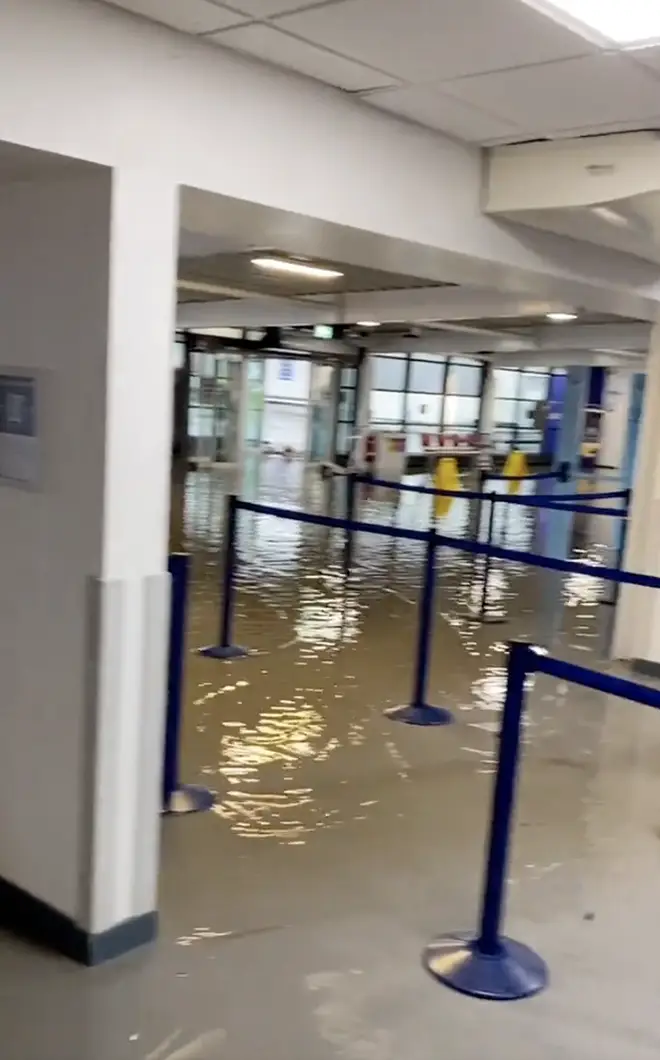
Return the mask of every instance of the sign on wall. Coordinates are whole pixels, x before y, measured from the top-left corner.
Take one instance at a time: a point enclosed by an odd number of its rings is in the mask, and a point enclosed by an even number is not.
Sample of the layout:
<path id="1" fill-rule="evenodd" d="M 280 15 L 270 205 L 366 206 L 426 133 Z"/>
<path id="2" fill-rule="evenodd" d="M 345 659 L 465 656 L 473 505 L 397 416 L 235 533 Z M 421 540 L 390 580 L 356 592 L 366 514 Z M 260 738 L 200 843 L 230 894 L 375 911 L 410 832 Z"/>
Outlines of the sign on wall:
<path id="1" fill-rule="evenodd" d="M 295 362 L 292 360 L 280 360 L 279 367 L 279 379 L 282 381 L 293 381 L 294 377 L 294 366 Z"/>
<path id="2" fill-rule="evenodd" d="M 12 374 L 0 372 L 0 479 L 12 484 L 36 485 L 38 474 L 38 414 L 36 377 L 26 374 Z"/>

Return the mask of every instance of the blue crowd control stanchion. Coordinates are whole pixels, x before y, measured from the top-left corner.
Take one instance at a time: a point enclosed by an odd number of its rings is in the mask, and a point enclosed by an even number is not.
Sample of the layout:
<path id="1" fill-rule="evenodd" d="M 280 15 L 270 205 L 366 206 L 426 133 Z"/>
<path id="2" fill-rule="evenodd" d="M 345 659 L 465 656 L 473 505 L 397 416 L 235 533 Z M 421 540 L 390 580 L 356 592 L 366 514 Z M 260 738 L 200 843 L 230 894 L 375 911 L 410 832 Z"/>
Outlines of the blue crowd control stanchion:
<path id="1" fill-rule="evenodd" d="M 348 523 L 353 523 L 355 516 L 355 508 L 357 488 L 357 476 L 353 473 L 349 473 L 346 479 L 346 519 Z M 346 572 L 349 573 L 353 560 L 353 549 L 354 537 L 353 530 L 348 526 L 345 531 L 344 554 L 344 564 Z"/>
<path id="2" fill-rule="evenodd" d="M 621 571 L 623 568 L 627 535 L 631 489 L 625 490 L 625 501 L 622 513 L 623 520 L 620 526 L 615 567 L 615 571 Z M 620 583 L 616 581 L 613 585 L 612 595 L 608 598 L 602 600 L 603 604 L 610 606 L 617 606 L 620 594 Z"/>
<path id="3" fill-rule="evenodd" d="M 225 555 L 219 637 L 218 644 L 205 647 L 199 653 L 206 657 L 222 660 L 242 658 L 248 655 L 248 650 L 233 643 L 232 639 L 236 561 L 236 539 L 238 500 L 235 494 L 230 494 L 227 500 L 227 511 L 225 535 Z"/>
<path id="4" fill-rule="evenodd" d="M 548 971 L 544 961 L 527 946 L 501 935 L 506 877 L 520 748 L 521 720 L 524 707 L 525 681 L 531 651 L 527 645 L 512 642 L 510 646 L 507 687 L 500 732 L 498 765 L 493 796 L 485 883 L 483 892 L 479 933 L 475 936 L 461 934 L 441 937 L 428 945 L 423 958 L 425 966 L 434 977 L 452 989 L 467 995 L 492 1000 L 513 1000 L 531 996 L 542 990 L 548 982 Z"/>
<path id="5" fill-rule="evenodd" d="M 185 651 L 185 623 L 189 567 L 189 556 L 178 553 L 170 556 L 168 567 L 171 578 L 170 624 L 167 701 L 162 792 L 163 814 L 181 814 L 207 810 L 213 805 L 214 795 L 204 787 L 180 784 L 178 779 L 181 714 Z"/>
<path id="6" fill-rule="evenodd" d="M 472 539 L 477 542 L 480 540 L 481 525 L 483 508 L 483 496 L 485 492 L 485 485 L 488 479 L 488 472 L 481 468 L 478 473 L 478 491 L 479 495 L 477 502 L 475 520 L 475 531 Z"/>
<path id="7" fill-rule="evenodd" d="M 501 624 L 507 621 L 503 614 L 497 614 L 489 611 L 488 588 L 490 577 L 492 561 L 491 549 L 493 540 L 496 509 L 496 504 L 500 496 L 494 490 L 487 495 L 490 503 L 487 538 L 486 545 L 487 551 L 484 552 L 483 578 L 481 590 L 481 599 L 479 611 L 468 610 L 465 617 L 472 621 L 476 621 L 485 624 Z"/>
<path id="8" fill-rule="evenodd" d="M 421 598 L 415 671 L 415 682 L 411 703 L 386 710 L 385 714 L 392 719 L 419 726 L 442 726 L 452 723 L 454 719 L 450 711 L 440 707 L 432 706 L 427 703 L 427 682 L 433 630 L 435 587 L 435 557 L 437 536 L 434 527 L 428 533 L 425 556 L 424 575 Z"/>

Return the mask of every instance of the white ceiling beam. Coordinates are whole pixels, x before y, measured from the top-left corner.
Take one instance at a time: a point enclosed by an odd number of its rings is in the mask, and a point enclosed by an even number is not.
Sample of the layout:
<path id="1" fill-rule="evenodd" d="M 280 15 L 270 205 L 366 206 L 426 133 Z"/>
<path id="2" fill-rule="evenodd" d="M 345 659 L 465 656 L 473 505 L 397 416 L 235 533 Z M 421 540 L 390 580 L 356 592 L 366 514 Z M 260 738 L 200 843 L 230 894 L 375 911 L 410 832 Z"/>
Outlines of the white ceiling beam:
<path id="1" fill-rule="evenodd" d="M 546 312 L 570 309 L 570 305 L 563 302 L 542 300 L 522 295 L 502 295 L 495 291 L 472 288 L 438 287 L 348 294 L 334 303 L 320 303 L 311 299 L 288 300 L 256 295 L 239 300 L 181 304 L 178 309 L 177 326 L 242 326 L 246 327 L 311 325 L 317 323 L 353 323 L 359 320 L 376 320 L 382 323 L 435 321 L 448 322 L 470 319 L 534 316 L 543 317 Z"/>
<path id="2" fill-rule="evenodd" d="M 3 44 L 0 85 L 0 140 L 126 171 L 149 171 L 180 189 L 181 226 L 189 232 L 220 236 L 232 245 L 270 247 L 437 281 L 448 281 L 575 304 L 587 309 L 652 320 L 660 311 L 659 269 L 628 255 L 488 217 L 481 210 L 483 175 L 481 150 L 387 115 L 327 86 L 246 59 L 207 42 L 171 34 L 112 6 L 63 0 L 5 0 L 0 6 L 0 38 Z M 227 144 L 241 145 L 228 160 Z M 130 67 L 130 95 L 126 94 L 127 62 Z"/>
<path id="3" fill-rule="evenodd" d="M 500 338 L 485 337 L 479 334 L 442 332 L 423 332 L 419 338 L 401 338 L 394 335 L 374 333 L 369 344 L 373 351 L 408 351 L 444 354 L 459 353 L 474 354 L 478 353 L 513 354 L 526 352 L 528 356 L 535 351 L 546 358 L 555 351 L 576 350 L 620 353 L 627 350 L 644 354 L 648 344 L 649 324 L 603 324 L 599 325 L 550 325 L 516 335 L 506 331 Z"/>
<path id="4" fill-rule="evenodd" d="M 560 325 L 556 324 L 544 325 L 534 330 L 534 340 L 543 349 L 560 349 L 564 347 L 590 348 L 604 350 L 632 350 L 646 352 L 649 345 L 651 325 L 646 323 L 629 323 L 579 324 Z"/>

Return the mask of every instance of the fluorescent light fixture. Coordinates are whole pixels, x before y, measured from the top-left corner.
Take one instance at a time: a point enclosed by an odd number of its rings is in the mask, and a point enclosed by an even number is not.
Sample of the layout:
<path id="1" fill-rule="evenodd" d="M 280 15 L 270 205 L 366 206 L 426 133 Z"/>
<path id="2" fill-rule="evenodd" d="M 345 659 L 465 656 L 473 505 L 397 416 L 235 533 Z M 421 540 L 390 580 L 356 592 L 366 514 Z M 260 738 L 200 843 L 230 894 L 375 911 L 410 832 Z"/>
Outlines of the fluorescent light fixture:
<path id="1" fill-rule="evenodd" d="M 583 0 L 531 0 L 532 5 L 574 28 L 576 23 L 580 23 L 585 30 L 595 33 L 623 47 L 644 47 L 660 41 L 660 5 L 651 0 Z"/>
<path id="2" fill-rule="evenodd" d="M 254 266 L 263 270 L 310 278 L 329 280 L 340 278 L 344 275 L 341 271 L 318 266 L 314 266 L 301 262 L 275 257 L 256 257 L 250 260 Z"/>
<path id="3" fill-rule="evenodd" d="M 376 328 L 380 326 L 380 322 L 376 321 L 365 320 L 363 321 L 357 321 L 356 324 L 357 327 L 370 328 Z"/>
<path id="4" fill-rule="evenodd" d="M 546 314 L 546 319 L 554 323 L 564 323 L 573 321 L 577 319 L 577 313 L 565 311 L 558 311 L 554 312 L 550 312 Z"/>
<path id="5" fill-rule="evenodd" d="M 630 223 L 628 219 L 616 211 L 606 206 L 594 206 L 590 208 L 592 213 L 601 219 L 614 226 L 619 228 L 630 227 Z"/>

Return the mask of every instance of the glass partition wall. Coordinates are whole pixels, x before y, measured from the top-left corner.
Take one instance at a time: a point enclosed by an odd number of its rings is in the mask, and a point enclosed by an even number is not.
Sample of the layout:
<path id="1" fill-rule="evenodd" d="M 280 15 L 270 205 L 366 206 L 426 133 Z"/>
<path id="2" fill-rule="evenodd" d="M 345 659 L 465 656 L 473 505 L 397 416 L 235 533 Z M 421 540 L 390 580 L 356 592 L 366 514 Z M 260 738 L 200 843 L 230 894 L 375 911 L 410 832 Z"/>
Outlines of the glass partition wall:
<path id="1" fill-rule="evenodd" d="M 478 427 L 483 373 L 481 361 L 462 357 L 433 357 L 423 354 L 374 354 L 371 374 L 370 423 L 376 427 L 388 428 L 406 433 L 406 452 L 413 456 L 423 454 L 423 436 L 450 433 L 459 437 L 472 435 Z"/>
<path id="2" fill-rule="evenodd" d="M 423 454 L 423 435 L 451 434 L 456 437 L 469 436 L 478 430 L 484 379 L 483 361 L 463 356 L 434 357 L 427 354 L 388 353 L 372 355 L 369 423 L 376 428 L 405 432 L 407 453 L 412 457 Z M 495 382 L 494 437 L 496 450 L 507 451 L 513 447 L 538 455 L 542 451 L 543 431 L 536 426 L 538 406 L 547 401 L 551 371 L 542 368 L 522 369 L 494 369 Z M 347 432 L 341 427 L 351 419 L 345 412 L 351 405 L 352 383 L 348 373 L 342 373 L 342 401 L 340 405 L 339 453 L 346 454 Z"/>
<path id="3" fill-rule="evenodd" d="M 552 370 L 542 368 L 508 369 L 494 369 L 495 406 L 494 411 L 494 439 L 496 452 L 507 452 L 514 448 L 537 456 L 543 451 L 543 418 L 538 412 L 548 400 L 551 374 L 564 374 L 564 370 Z"/>

